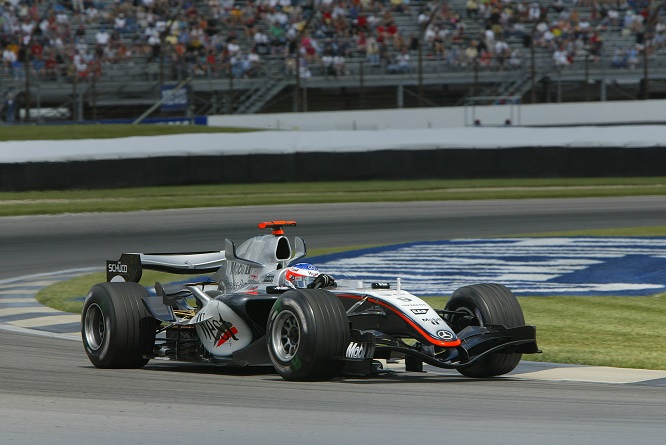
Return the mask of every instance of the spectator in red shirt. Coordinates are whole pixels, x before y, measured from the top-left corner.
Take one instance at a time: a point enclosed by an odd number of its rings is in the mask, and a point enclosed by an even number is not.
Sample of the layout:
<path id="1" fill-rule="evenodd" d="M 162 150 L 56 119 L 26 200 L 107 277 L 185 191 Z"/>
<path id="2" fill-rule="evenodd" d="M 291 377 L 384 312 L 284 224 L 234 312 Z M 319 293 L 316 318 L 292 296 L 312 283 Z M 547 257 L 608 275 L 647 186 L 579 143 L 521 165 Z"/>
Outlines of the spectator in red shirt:
<path id="1" fill-rule="evenodd" d="M 366 30 L 368 25 L 367 21 L 367 17 L 364 15 L 362 14 L 358 16 L 357 23 L 358 28 L 362 30 Z"/>
<path id="2" fill-rule="evenodd" d="M 46 57 L 44 69 L 44 75 L 47 80 L 57 80 L 57 62 L 53 52 L 49 51 Z"/>
<path id="3" fill-rule="evenodd" d="M 44 50 L 43 46 L 42 46 L 40 41 L 36 39 L 33 39 L 32 42 L 30 49 L 31 54 L 33 59 L 41 58 Z"/>

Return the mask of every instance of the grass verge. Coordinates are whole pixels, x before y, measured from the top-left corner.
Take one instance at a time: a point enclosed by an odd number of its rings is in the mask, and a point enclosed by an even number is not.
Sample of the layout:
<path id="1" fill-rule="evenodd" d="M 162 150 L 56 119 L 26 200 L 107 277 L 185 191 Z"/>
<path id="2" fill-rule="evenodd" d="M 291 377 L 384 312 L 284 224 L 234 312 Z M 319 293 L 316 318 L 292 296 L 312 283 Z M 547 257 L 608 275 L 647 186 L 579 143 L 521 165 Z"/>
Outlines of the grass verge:
<path id="1" fill-rule="evenodd" d="M 666 177 L 646 178 L 581 178 L 547 179 L 380 181 L 334 182 L 262 184 L 230 184 L 100 190 L 88 190 L 9 192 L 0 192 L 0 216 L 94 212 L 107 212 L 248 205 L 362 202 L 381 202 L 498 199 L 606 197 L 649 195 L 666 195 Z"/>
<path id="2" fill-rule="evenodd" d="M 194 125 L 145 125 L 115 124 L 111 125 L 103 124 L 90 124 L 86 125 L 35 125 L 5 126 L 0 134 L 0 141 L 50 140 L 97 139 L 116 138 L 138 136 L 154 136 L 199 133 L 233 133 L 253 131 L 249 129 L 213 127 Z"/>
<path id="3" fill-rule="evenodd" d="M 648 297 L 518 297 L 525 316 L 526 324 L 537 326 L 537 342 L 543 353 L 523 356 L 524 360 L 598 366 L 666 370 L 666 357 L 663 353 L 666 348 L 666 330 L 663 321 L 666 316 L 666 293 Z M 441 308 L 445 305 L 447 298 L 441 297 L 424 298 L 432 307 Z"/>

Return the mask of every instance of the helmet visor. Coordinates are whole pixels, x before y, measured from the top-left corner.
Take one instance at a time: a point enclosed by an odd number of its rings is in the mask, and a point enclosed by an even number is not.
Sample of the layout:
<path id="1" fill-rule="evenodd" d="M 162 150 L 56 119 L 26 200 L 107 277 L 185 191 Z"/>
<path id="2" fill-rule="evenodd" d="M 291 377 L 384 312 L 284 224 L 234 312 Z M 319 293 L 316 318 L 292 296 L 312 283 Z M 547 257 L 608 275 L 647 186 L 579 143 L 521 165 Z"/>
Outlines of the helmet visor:
<path id="1" fill-rule="evenodd" d="M 290 280 L 295 287 L 298 288 L 306 288 L 312 283 L 313 283 L 316 277 L 311 276 L 293 275 L 290 278 Z"/>

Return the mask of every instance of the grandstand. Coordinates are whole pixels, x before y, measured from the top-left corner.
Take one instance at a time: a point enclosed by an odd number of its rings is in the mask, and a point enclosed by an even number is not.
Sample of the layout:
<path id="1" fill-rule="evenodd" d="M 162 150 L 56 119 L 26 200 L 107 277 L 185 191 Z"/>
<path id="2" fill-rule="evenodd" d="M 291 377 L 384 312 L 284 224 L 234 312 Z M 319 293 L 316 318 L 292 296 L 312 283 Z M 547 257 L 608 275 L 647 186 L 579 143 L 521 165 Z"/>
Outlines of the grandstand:
<path id="1" fill-rule="evenodd" d="M 566 0 L 535 2 L 511 0 L 142 0 L 127 1 L 93 0 L 5 0 L 0 7 L 0 95 L 11 98 L 15 121 L 66 120 L 76 121 L 147 116 L 150 111 L 164 116 L 214 114 L 442 106 L 478 103 L 478 97 L 518 97 L 525 103 L 591 100 L 658 98 L 666 94 L 666 29 L 662 2 L 641 1 L 605 2 Z M 167 92 L 174 102 L 162 102 Z M 8 120 L 6 100 L 2 118 Z"/>

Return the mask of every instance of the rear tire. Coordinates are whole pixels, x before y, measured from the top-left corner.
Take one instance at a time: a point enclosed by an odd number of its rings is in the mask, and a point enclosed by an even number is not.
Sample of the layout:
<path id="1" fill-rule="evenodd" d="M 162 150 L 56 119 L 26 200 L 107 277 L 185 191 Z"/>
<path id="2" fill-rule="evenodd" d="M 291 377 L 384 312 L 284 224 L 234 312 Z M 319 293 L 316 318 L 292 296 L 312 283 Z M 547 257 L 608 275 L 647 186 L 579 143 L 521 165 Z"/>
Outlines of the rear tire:
<path id="1" fill-rule="evenodd" d="M 521 326 L 525 324 L 523 312 L 516 298 L 510 290 L 501 284 L 479 284 L 463 287 L 455 291 L 446 305 L 445 310 L 462 310 L 470 314 L 465 317 L 451 317 L 450 324 L 456 333 L 468 326 L 502 325 L 508 328 Z M 512 353 L 496 352 L 481 358 L 470 366 L 458 370 L 461 374 L 471 377 L 490 377 L 505 374 L 513 370 L 518 364 L 522 356 L 522 353 Z"/>
<path id="2" fill-rule="evenodd" d="M 350 340 L 350 329 L 345 309 L 339 299 L 330 292 L 318 289 L 296 289 L 285 292 L 275 303 L 270 311 L 267 327 L 267 341 L 268 351 L 275 369 L 284 379 L 295 381 L 329 380 L 340 374 L 343 363 L 342 359 Z"/>
<path id="3" fill-rule="evenodd" d="M 141 297 L 148 295 L 144 287 L 136 283 L 126 282 L 96 284 L 89 292 L 83 306 L 81 325 L 82 338 L 85 350 L 92 364 L 99 368 L 141 368 L 150 360 L 144 356 L 152 354 L 155 340 L 157 322 L 144 305 Z"/>

